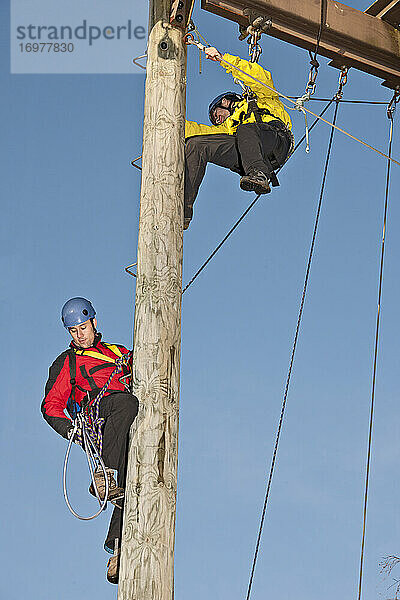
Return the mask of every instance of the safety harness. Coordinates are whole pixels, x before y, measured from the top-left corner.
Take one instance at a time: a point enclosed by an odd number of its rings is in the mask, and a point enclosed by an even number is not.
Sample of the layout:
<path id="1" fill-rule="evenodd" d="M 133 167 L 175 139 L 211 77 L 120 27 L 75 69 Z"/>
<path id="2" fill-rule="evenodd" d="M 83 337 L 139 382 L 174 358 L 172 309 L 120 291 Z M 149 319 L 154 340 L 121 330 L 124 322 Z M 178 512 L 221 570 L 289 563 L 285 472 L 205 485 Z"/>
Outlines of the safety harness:
<path id="1" fill-rule="evenodd" d="M 290 144 L 288 153 L 284 163 L 279 163 L 274 153 L 269 154 L 268 158 L 274 170 L 280 169 L 289 158 L 293 152 L 294 148 L 294 138 L 293 134 L 283 121 L 274 115 L 269 109 L 258 105 L 258 98 L 256 94 L 252 89 L 245 85 L 239 80 L 235 79 L 235 82 L 242 86 L 243 96 L 247 103 L 248 107 L 247 112 L 240 115 L 240 123 L 254 115 L 255 122 L 260 125 L 269 126 L 279 134 L 285 136 L 285 138 L 289 140 Z M 271 182 L 274 187 L 279 186 L 279 182 L 274 171 L 270 176 Z M 272 117 L 273 121 L 269 122 L 264 122 L 262 117 L 267 115 Z"/>
<path id="2" fill-rule="evenodd" d="M 70 399 L 71 403 L 67 408 L 73 420 L 73 430 L 69 440 L 63 467 L 63 491 L 65 500 L 70 511 L 74 516 L 82 520 L 91 520 L 97 517 L 105 508 L 108 500 L 109 482 L 107 468 L 102 458 L 102 429 L 105 419 L 99 417 L 100 402 L 108 390 L 112 380 L 119 372 L 126 372 L 127 376 L 131 371 L 128 362 L 131 358 L 133 352 L 122 353 L 116 345 L 108 344 L 102 343 L 115 354 L 115 359 L 99 352 L 88 350 L 78 350 L 72 347 L 69 353 L 70 379 L 72 390 Z M 67 469 L 71 448 L 74 441 L 81 445 L 86 455 L 94 491 L 100 505 L 98 510 L 92 515 L 87 517 L 78 514 L 72 506 L 68 496 L 67 485 Z M 97 393 L 95 398 L 91 400 L 90 391 L 87 391 L 87 402 L 82 401 L 80 406 L 75 400 L 76 388 L 86 391 L 76 383 L 76 355 L 83 355 L 102 360 L 103 366 L 99 365 L 96 369 L 106 368 L 111 363 L 116 365 L 102 389 L 95 388 Z M 105 482 L 105 491 L 103 500 L 100 496 L 94 474 L 98 471 L 102 471 Z"/>
<path id="3" fill-rule="evenodd" d="M 109 363 L 116 364 L 117 359 L 125 356 L 115 344 L 109 344 L 102 342 L 108 349 L 112 351 L 116 358 L 110 357 L 97 351 L 71 348 L 68 352 L 70 373 L 71 395 L 67 404 L 67 409 L 71 417 L 74 419 L 80 410 L 85 407 L 86 403 L 82 406 L 76 402 L 76 388 L 85 393 L 89 393 L 90 399 L 90 403 L 94 400 L 101 390 L 97 385 L 91 373 L 87 371 L 86 367 L 82 365 L 80 370 L 82 375 L 88 382 L 90 390 L 85 389 L 76 382 L 77 365 L 76 356 L 86 356 L 98 359 L 103 363 L 94 368 L 96 372 L 110 366 Z M 125 375 L 129 374 L 130 370 L 125 364 L 123 370 Z"/>
<path id="4" fill-rule="evenodd" d="M 115 375 L 124 372 L 127 376 L 131 370 L 128 364 L 132 353 L 130 352 L 123 354 L 116 345 L 103 342 L 104 345 L 115 354 L 115 358 L 108 356 L 96 351 L 90 350 L 78 350 L 72 347 L 69 353 L 70 380 L 71 386 L 71 395 L 66 408 L 74 421 L 78 414 L 83 411 L 82 417 L 85 421 L 89 436 L 97 446 L 100 456 L 102 451 L 102 426 L 105 420 L 99 417 L 99 409 L 100 401 L 108 390 L 111 382 Z M 85 356 L 89 356 L 101 360 L 104 364 L 96 367 L 96 371 L 109 367 L 110 363 L 114 364 L 115 368 L 104 386 L 100 389 L 96 384 L 92 376 L 87 372 L 85 366 L 81 367 L 81 373 L 87 380 L 90 386 L 91 390 L 86 390 L 79 385 L 76 381 L 77 364 L 76 355 Z M 87 393 L 87 400 L 83 400 L 80 405 L 76 401 L 76 388 Z M 75 436 L 80 443 L 82 441 L 77 433 Z"/>

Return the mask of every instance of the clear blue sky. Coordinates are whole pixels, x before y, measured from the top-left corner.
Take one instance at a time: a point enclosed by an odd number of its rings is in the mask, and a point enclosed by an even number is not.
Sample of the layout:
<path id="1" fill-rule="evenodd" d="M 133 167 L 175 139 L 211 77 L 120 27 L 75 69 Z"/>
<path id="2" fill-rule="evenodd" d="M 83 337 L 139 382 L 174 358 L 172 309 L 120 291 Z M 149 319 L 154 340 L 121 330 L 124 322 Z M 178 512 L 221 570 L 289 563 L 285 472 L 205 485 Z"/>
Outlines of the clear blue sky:
<path id="1" fill-rule="evenodd" d="M 117 590 L 105 581 L 103 542 L 110 512 L 91 523 L 78 522 L 68 513 L 61 493 L 61 469 L 66 443 L 43 421 L 39 409 L 49 364 L 69 343 L 59 318 L 61 305 L 72 295 L 92 298 L 105 340 L 132 345 L 134 282 L 123 269 L 136 258 L 140 177 L 129 161 L 141 153 L 144 75 L 9 75 L 9 2 L 0 5 L 1 49 L 1 105 L 2 287 L 1 293 L 3 366 L 1 431 L 3 532 L 0 597 L 9 600 L 65 600 L 73 598 L 113 599 Z M 312 134 L 309 156 L 301 148 L 281 172 L 281 187 L 259 201 L 244 223 L 188 292 L 183 301 L 182 366 L 178 508 L 176 538 L 176 599 L 244 599 L 289 358 L 330 128 L 321 123 Z M 356 598 L 380 243 L 386 160 L 338 133 L 333 154 L 277 465 L 252 597 L 258 599 L 334 600 Z M 399 348 L 400 168 L 394 164 L 392 174 L 366 551 L 364 599 L 392 597 L 385 589 L 393 581 L 380 578 L 378 563 L 383 555 L 400 553 L 399 494 Z M 210 166 L 195 206 L 195 217 L 185 237 L 184 278 L 186 282 L 253 197 L 240 191 L 236 174 Z M 264 38 L 261 63 L 272 71 L 277 88 L 290 95 L 302 95 L 309 69 L 307 53 L 271 38 Z M 235 86 L 217 63 L 206 63 L 199 77 L 196 49 L 189 48 L 187 110 L 190 119 L 206 122 L 209 99 Z M 384 107 L 341 105 L 338 124 L 386 152 L 388 125 Z M 193 15 L 202 33 L 221 50 L 246 57 L 247 44 L 237 40 L 237 26 L 197 9 Z M 392 94 L 376 78 L 351 71 L 344 98 L 388 100 Z M 92 509 L 82 457 L 77 448 L 71 470 L 73 500 L 84 509 Z M 329 97 L 336 88 L 338 73 L 322 58 L 316 96 Z M 297 140 L 303 133 L 303 119 L 298 113 L 292 116 Z M 399 126 L 392 153 L 400 157 Z M 363 10 L 366 4 L 353 0 L 352 5 Z"/>

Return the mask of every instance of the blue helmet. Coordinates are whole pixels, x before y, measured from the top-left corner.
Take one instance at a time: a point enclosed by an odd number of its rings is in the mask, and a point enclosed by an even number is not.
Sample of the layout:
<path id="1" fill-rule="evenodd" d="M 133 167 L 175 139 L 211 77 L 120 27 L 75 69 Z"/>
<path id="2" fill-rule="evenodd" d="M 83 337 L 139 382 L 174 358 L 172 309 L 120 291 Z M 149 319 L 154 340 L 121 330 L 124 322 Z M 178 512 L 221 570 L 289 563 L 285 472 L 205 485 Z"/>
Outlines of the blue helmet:
<path id="1" fill-rule="evenodd" d="M 210 120 L 213 125 L 218 124 L 215 122 L 213 113 L 214 109 L 221 105 L 221 101 L 225 98 L 231 101 L 231 107 L 233 103 L 240 102 L 244 97 L 234 92 L 228 91 L 216 97 L 210 104 L 208 110 Z"/>
<path id="2" fill-rule="evenodd" d="M 76 297 L 67 301 L 62 308 L 61 319 L 65 328 L 68 328 L 79 325 L 96 316 L 96 312 L 89 300 L 81 297 Z"/>

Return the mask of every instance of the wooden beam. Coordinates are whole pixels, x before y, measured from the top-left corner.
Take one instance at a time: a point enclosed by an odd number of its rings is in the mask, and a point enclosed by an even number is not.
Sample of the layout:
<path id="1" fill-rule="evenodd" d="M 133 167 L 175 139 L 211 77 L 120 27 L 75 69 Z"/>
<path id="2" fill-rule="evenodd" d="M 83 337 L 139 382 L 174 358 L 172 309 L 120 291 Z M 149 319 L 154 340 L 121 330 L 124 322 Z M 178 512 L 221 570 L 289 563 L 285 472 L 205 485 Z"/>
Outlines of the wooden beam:
<path id="1" fill-rule="evenodd" d="M 340 68 L 344 66 L 356 68 L 383 79 L 383 85 L 393 88 L 400 86 L 400 31 L 381 19 L 362 12 L 333 0 L 327 0 L 327 16 L 318 53 L 332 59 L 332 66 Z M 320 23 L 320 0 L 202 0 L 202 8 L 243 25 L 248 25 L 249 21 L 244 12 L 247 8 L 255 13 L 271 19 L 272 25 L 267 34 L 297 46 L 310 50 L 314 50 Z"/>
<path id="2" fill-rule="evenodd" d="M 395 27 L 395 28 L 399 28 L 400 18 L 400 0 L 376 0 L 372 5 L 365 10 L 365 13 L 379 18 Z"/>

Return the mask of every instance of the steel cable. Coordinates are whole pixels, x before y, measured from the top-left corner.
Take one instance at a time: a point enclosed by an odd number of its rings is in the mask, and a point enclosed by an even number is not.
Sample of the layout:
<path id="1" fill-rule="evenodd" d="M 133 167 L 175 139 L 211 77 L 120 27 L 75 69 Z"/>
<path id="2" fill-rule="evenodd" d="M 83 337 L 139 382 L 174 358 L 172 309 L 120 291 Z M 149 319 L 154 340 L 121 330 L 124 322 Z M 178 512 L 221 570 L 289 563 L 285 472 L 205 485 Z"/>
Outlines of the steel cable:
<path id="1" fill-rule="evenodd" d="M 261 516 L 260 523 L 250 575 L 246 599 L 249 600 L 252 588 L 256 564 L 258 556 L 268 502 L 276 461 L 278 448 L 286 406 L 288 393 L 294 361 L 306 295 L 311 266 L 315 245 L 323 198 L 329 162 L 332 146 L 334 134 L 334 128 L 332 128 L 330 135 L 321 188 L 316 214 L 312 238 L 301 299 L 293 344 L 284 392 L 282 405 L 278 425 L 271 464 Z M 336 102 L 333 123 L 336 123 L 339 104 L 340 103 Z"/>
<path id="2" fill-rule="evenodd" d="M 371 391 L 371 400 L 369 424 L 368 443 L 365 480 L 361 546 L 360 555 L 359 577 L 358 588 L 358 600 L 361 600 L 365 543 L 367 510 L 370 472 L 374 410 L 378 352 L 382 292 L 384 265 L 385 243 L 389 194 L 389 189 L 391 165 L 390 157 L 392 152 L 393 130 L 393 118 L 395 103 L 392 109 L 388 109 L 388 117 L 390 120 L 387 169 L 384 208 L 383 215 L 382 238 L 381 246 L 378 293 L 375 336 L 373 359 L 373 369 Z"/>

